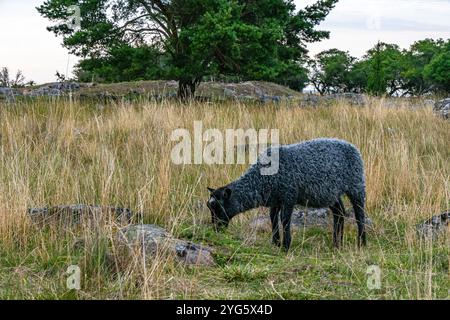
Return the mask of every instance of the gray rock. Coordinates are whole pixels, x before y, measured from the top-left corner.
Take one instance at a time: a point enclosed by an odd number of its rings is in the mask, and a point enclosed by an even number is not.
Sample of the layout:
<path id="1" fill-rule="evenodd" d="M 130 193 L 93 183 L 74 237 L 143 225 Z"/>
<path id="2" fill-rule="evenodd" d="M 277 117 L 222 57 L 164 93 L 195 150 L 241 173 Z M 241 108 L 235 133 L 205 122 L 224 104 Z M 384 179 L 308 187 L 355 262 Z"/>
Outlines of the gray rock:
<path id="1" fill-rule="evenodd" d="M 95 205 L 73 204 L 75 205 L 63 205 L 51 207 L 33 208 L 29 208 L 27 213 L 33 223 L 40 226 L 51 225 L 62 227 L 69 227 L 78 225 L 82 222 L 93 222 L 106 218 L 110 215 L 114 218 L 116 222 L 128 223 L 132 220 L 134 213 L 130 209 L 124 208 L 99 206 Z"/>
<path id="2" fill-rule="evenodd" d="M 329 219 L 330 213 L 328 209 L 312 209 L 314 210 L 302 211 L 295 211 L 292 216 L 291 221 L 292 225 L 300 228 L 309 227 L 325 227 L 331 224 L 330 223 L 331 219 Z"/>
<path id="3" fill-rule="evenodd" d="M 339 93 L 335 94 L 331 94 L 322 96 L 314 94 L 308 94 L 304 95 L 300 103 L 304 106 L 316 107 L 320 105 L 328 105 L 334 102 L 343 101 L 346 103 L 356 106 L 364 106 L 367 101 L 366 96 L 362 94 L 352 93 Z"/>
<path id="4" fill-rule="evenodd" d="M 81 85 L 79 83 L 75 82 L 54 82 L 56 83 L 51 83 L 47 85 L 48 88 L 53 89 L 57 89 L 61 91 L 71 91 L 80 89 Z"/>
<path id="5" fill-rule="evenodd" d="M 255 102 L 255 98 L 253 96 L 249 95 L 239 95 L 236 99 L 242 102 L 247 103 Z"/>
<path id="6" fill-rule="evenodd" d="M 301 104 L 303 106 L 315 107 L 319 106 L 320 102 L 322 101 L 321 96 L 320 96 L 313 94 L 307 94 L 302 97 Z"/>
<path id="7" fill-rule="evenodd" d="M 436 103 L 435 101 L 430 99 L 426 99 L 425 101 L 424 99 L 424 105 L 427 106 L 434 107 L 435 103 Z"/>
<path id="8" fill-rule="evenodd" d="M 62 94 L 62 90 L 58 89 L 50 89 L 48 92 L 48 96 L 57 97 L 61 95 Z"/>
<path id="9" fill-rule="evenodd" d="M 431 239 L 436 239 L 442 234 L 446 232 L 449 225 L 449 220 L 450 212 L 445 212 L 435 216 L 417 225 L 416 228 L 419 235 L 424 238 Z"/>
<path id="10" fill-rule="evenodd" d="M 11 88 L 7 87 L 0 87 L 0 99 L 5 99 L 7 103 L 13 103 L 15 100 L 16 96 L 17 96 L 21 95 L 15 90 Z"/>
<path id="11" fill-rule="evenodd" d="M 174 238 L 164 229 L 156 225 L 140 224 L 136 224 L 120 229 L 117 235 L 117 239 L 118 243 L 121 248 L 125 247 L 130 253 L 137 252 L 145 252 L 145 259 L 150 259 L 157 254 L 165 253 L 170 255 L 178 261 L 186 265 L 209 266 L 214 266 L 215 264 L 212 254 L 212 250 L 207 247 L 182 240 Z"/>
<path id="12" fill-rule="evenodd" d="M 319 208 L 321 209 L 295 210 L 294 211 L 291 218 L 291 223 L 292 227 L 300 229 L 315 227 L 320 227 L 325 228 L 333 225 L 332 214 L 329 209 L 325 208 Z M 258 216 L 251 221 L 249 225 L 251 229 L 257 232 L 262 232 L 271 231 L 271 224 L 269 216 Z M 366 217 L 366 227 L 373 228 L 373 223 L 370 218 Z M 353 216 L 353 209 L 346 209 L 347 217 Z"/>
<path id="13" fill-rule="evenodd" d="M 363 94 L 351 93 L 343 93 L 339 94 L 335 94 L 330 96 L 331 99 L 342 100 L 353 105 L 359 106 L 363 106 L 366 102 L 366 98 Z"/>
<path id="14" fill-rule="evenodd" d="M 435 103 L 434 108 L 433 107 L 434 112 L 445 119 L 450 119 L 450 98 L 446 98 Z"/>
<path id="15" fill-rule="evenodd" d="M 51 83 L 41 87 L 34 89 L 29 90 L 24 93 L 24 95 L 32 97 L 38 97 L 45 96 L 54 97 L 58 97 L 72 91 L 76 91 L 80 89 L 81 85 L 76 82 L 54 82 L 56 83 Z"/>
<path id="16" fill-rule="evenodd" d="M 7 96 L 8 95 L 12 95 L 14 94 L 14 90 L 12 88 L 6 87 L 0 87 L 0 94 L 3 95 Z"/>
<path id="17" fill-rule="evenodd" d="M 279 96 L 277 96 L 267 95 L 263 93 L 264 94 L 259 94 L 258 97 L 259 102 L 263 104 L 272 103 L 278 104 L 281 103 L 282 98 Z"/>
<path id="18" fill-rule="evenodd" d="M 237 96 L 237 95 L 236 91 L 228 88 L 224 88 L 224 96 L 227 97 L 236 98 Z"/>

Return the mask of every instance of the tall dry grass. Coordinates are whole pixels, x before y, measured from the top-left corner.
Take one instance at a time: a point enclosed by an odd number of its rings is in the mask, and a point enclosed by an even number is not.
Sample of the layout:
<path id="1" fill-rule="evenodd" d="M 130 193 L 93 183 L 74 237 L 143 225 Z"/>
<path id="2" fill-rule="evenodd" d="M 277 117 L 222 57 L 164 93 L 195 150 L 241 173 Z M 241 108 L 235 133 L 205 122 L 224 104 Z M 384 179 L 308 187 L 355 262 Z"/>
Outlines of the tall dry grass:
<path id="1" fill-rule="evenodd" d="M 291 143 L 319 137 L 335 137 L 347 140 L 359 147 L 365 161 L 367 184 L 367 213 L 376 222 L 368 250 L 376 251 L 382 262 L 393 265 L 398 272 L 413 272 L 413 277 L 393 277 L 384 294 L 385 298 L 435 298 L 440 285 L 433 280 L 435 245 L 424 243 L 415 236 L 415 223 L 450 208 L 450 124 L 434 115 L 428 107 L 413 109 L 405 106 L 386 107 L 383 100 L 374 99 L 364 108 L 346 106 L 342 103 L 317 109 L 291 106 L 254 106 L 238 104 L 194 104 L 186 106 L 169 103 L 118 103 L 99 109 L 90 104 L 43 100 L 16 105 L 0 105 L 0 288 L 0 296 L 8 298 L 142 298 L 241 297 L 235 289 L 205 284 L 205 277 L 214 282 L 214 273 L 185 270 L 168 261 L 156 261 L 148 266 L 137 256 L 120 268 L 120 274 L 107 268 L 117 269 L 118 254 L 109 243 L 114 238 L 115 226 L 105 225 L 100 234 L 62 234 L 56 231 L 35 228 L 26 217 L 27 207 L 79 203 L 122 206 L 144 213 L 143 222 L 160 224 L 176 234 L 181 234 L 186 226 L 206 224 L 209 214 L 197 204 L 207 198 L 206 187 L 223 185 L 238 177 L 245 169 L 246 165 L 194 165 L 176 166 L 171 162 L 170 153 L 175 143 L 169 139 L 173 129 L 182 128 L 192 130 L 194 121 L 201 120 L 204 128 L 255 128 L 280 129 L 281 143 Z M 81 265 L 84 271 L 83 290 L 73 295 L 65 289 L 65 267 L 73 263 Z M 358 259 L 358 252 L 352 249 L 345 255 L 326 253 L 351 268 Z M 80 237 L 87 239 L 84 250 L 73 249 L 72 242 Z M 403 254 L 421 257 L 417 265 L 412 266 L 399 255 Z M 250 215 L 243 215 L 236 219 L 236 226 L 242 226 Z M 294 250 L 291 256 L 278 258 L 291 260 L 301 254 Z M 436 245 L 449 246 L 445 241 Z"/>

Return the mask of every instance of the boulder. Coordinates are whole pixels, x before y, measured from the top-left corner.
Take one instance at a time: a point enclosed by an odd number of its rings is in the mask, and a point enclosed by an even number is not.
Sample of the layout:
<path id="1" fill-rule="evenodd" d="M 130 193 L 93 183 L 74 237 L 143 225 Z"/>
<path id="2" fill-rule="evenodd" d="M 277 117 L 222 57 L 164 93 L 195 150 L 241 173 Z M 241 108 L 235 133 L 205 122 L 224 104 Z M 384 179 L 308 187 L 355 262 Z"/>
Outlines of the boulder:
<path id="1" fill-rule="evenodd" d="M 32 97 L 38 97 L 45 96 L 54 97 L 58 97 L 69 92 L 78 90 L 81 88 L 81 84 L 74 82 L 53 82 L 55 83 L 50 83 L 35 89 L 27 90 L 24 95 Z"/>
<path id="2" fill-rule="evenodd" d="M 129 254 L 138 253 L 144 253 L 146 259 L 152 259 L 155 255 L 166 254 L 183 264 L 201 266 L 214 266 L 215 262 L 210 248 L 187 241 L 174 238 L 164 229 L 156 225 L 144 224 L 137 224 L 125 227 L 119 230 L 117 234 L 116 240 L 120 248 L 125 248 Z"/>
<path id="3" fill-rule="evenodd" d="M 430 99 L 426 99 L 425 101 L 424 99 L 424 105 L 428 107 L 432 107 L 433 108 L 436 102 L 435 101 Z"/>
<path id="4" fill-rule="evenodd" d="M 333 225 L 332 213 L 329 209 L 325 208 L 319 208 L 321 209 L 294 210 L 291 219 L 291 224 L 293 228 L 301 229 L 315 227 L 326 228 Z M 269 216 L 259 216 L 250 221 L 250 228 L 251 229 L 257 232 L 271 232 L 271 224 Z M 370 218 L 366 217 L 366 226 L 370 228 L 374 226 Z M 351 209 L 346 209 L 347 217 L 353 216 L 353 210 Z"/>
<path id="5" fill-rule="evenodd" d="M 224 96 L 230 98 L 237 98 L 237 94 L 235 90 L 227 88 L 224 88 Z"/>
<path id="6" fill-rule="evenodd" d="M 276 96 L 268 95 L 264 93 L 260 93 L 262 94 L 257 94 L 258 98 L 258 102 L 262 104 L 274 103 L 277 104 L 281 103 L 282 99 L 281 96 Z"/>
<path id="7" fill-rule="evenodd" d="M 326 209 L 310 209 L 306 211 L 298 210 L 294 211 L 291 218 L 291 223 L 292 227 L 297 228 L 322 227 L 325 227 L 333 223 L 329 218 L 330 212 Z M 269 216 L 259 216 L 250 221 L 250 228 L 257 232 L 262 232 L 271 231 L 271 224 Z"/>
<path id="8" fill-rule="evenodd" d="M 4 95 L 6 96 L 10 95 L 14 95 L 14 90 L 12 88 L 6 87 L 0 87 L 0 95 Z"/>
<path id="9" fill-rule="evenodd" d="M 130 223 L 134 215 L 134 213 L 129 209 L 125 208 L 78 204 L 74 204 L 72 205 L 61 205 L 52 207 L 30 208 L 28 210 L 28 215 L 33 223 L 39 226 L 52 225 L 60 227 L 71 227 L 86 222 L 90 223 L 102 221 L 112 218 L 115 222 L 126 223 Z"/>
<path id="10" fill-rule="evenodd" d="M 435 216 L 417 225 L 416 228 L 419 235 L 420 236 L 427 239 L 432 239 L 436 240 L 439 236 L 448 232 L 450 212 L 445 212 Z"/>
<path id="11" fill-rule="evenodd" d="M 335 94 L 331 94 L 322 96 L 314 94 L 305 94 L 300 102 L 302 106 L 306 106 L 315 107 L 322 105 L 327 105 L 331 104 L 335 102 L 342 101 L 351 105 L 358 106 L 364 106 L 367 100 L 365 95 L 361 94 L 353 93 L 337 93 Z"/>
<path id="12" fill-rule="evenodd" d="M 15 97 L 20 95 L 18 91 L 8 87 L 0 87 L 0 99 L 2 99 L 6 100 L 7 103 L 11 103 L 15 101 Z"/>
<path id="13" fill-rule="evenodd" d="M 450 98 L 447 98 L 436 102 L 433 109 L 435 113 L 445 119 L 450 119 Z"/>

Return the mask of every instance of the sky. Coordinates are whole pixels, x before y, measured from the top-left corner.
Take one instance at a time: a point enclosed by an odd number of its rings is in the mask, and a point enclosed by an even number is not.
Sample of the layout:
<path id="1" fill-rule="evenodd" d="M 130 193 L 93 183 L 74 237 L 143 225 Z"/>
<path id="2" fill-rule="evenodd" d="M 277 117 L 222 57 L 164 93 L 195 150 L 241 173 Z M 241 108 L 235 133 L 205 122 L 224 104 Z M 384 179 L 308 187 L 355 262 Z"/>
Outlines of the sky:
<path id="1" fill-rule="evenodd" d="M 310 51 L 313 55 L 323 50 L 335 48 L 347 51 L 359 58 L 378 41 L 399 44 L 402 48 L 406 48 L 415 41 L 426 38 L 450 38 L 450 0 L 340 0 L 336 7 L 318 28 L 332 32 L 330 39 L 309 45 Z M 55 71 L 70 75 L 77 58 L 68 54 L 67 50 L 61 47 L 62 39 L 56 37 L 45 29 L 50 24 L 47 20 L 41 17 L 35 8 L 44 0 L 0 0 L 0 67 L 7 66 L 14 74 L 18 69 L 22 70 L 27 80 L 33 80 L 38 83 L 56 81 Z M 315 0 L 295 0 L 298 9 L 315 2 Z"/>

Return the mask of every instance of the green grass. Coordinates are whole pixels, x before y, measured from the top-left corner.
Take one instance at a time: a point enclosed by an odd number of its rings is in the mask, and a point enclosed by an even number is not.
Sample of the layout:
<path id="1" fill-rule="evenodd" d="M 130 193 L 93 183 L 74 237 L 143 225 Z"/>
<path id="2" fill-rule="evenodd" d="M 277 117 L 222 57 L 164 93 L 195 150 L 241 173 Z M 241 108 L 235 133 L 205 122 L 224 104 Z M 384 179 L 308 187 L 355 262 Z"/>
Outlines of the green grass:
<path id="1" fill-rule="evenodd" d="M 283 105 L 266 107 L 237 104 L 195 104 L 188 106 L 166 103 L 161 104 L 144 102 L 111 104 L 100 110 L 94 104 L 37 99 L 14 106 L 0 105 L 0 298 L 7 299 L 363 299 L 448 299 L 449 277 L 449 236 L 445 234 L 432 244 L 416 236 L 415 224 L 450 208 L 450 148 L 450 123 L 434 116 L 428 108 L 385 108 L 383 100 L 373 100 L 367 107 L 351 107 L 340 104 L 317 109 L 301 108 Z M 235 218 L 226 232 L 215 233 L 209 223 L 209 212 L 197 204 L 207 201 L 207 186 L 218 187 L 240 176 L 247 165 L 226 166 L 176 166 L 170 162 L 170 134 L 174 128 L 191 128 L 194 120 L 203 120 L 205 128 L 280 128 L 281 143 L 290 143 L 317 137 L 336 137 L 349 140 L 360 148 L 365 161 L 367 184 L 367 212 L 374 224 L 368 235 L 368 246 L 361 250 L 356 247 L 356 225 L 349 219 L 346 224 L 344 247 L 340 250 L 332 249 L 331 230 L 316 228 L 294 231 L 291 250 L 287 253 L 271 245 L 270 233 L 252 233 L 248 226 L 250 219 L 267 211 L 256 210 Z M 33 226 L 26 215 L 26 207 L 74 203 L 98 204 L 127 207 L 144 213 L 143 222 L 160 224 L 178 237 L 213 247 L 216 267 L 187 267 L 161 257 L 144 264 L 140 258 L 126 259 L 114 244 L 117 226 L 105 225 L 97 230 L 77 229 L 67 232 Z M 68 290 L 66 269 L 71 265 L 81 266 L 83 288 L 79 291 Z M 380 290 L 368 290 L 366 269 L 372 265 L 379 266 L 382 273 Z M 82 238 L 84 246 L 76 245 Z"/>

